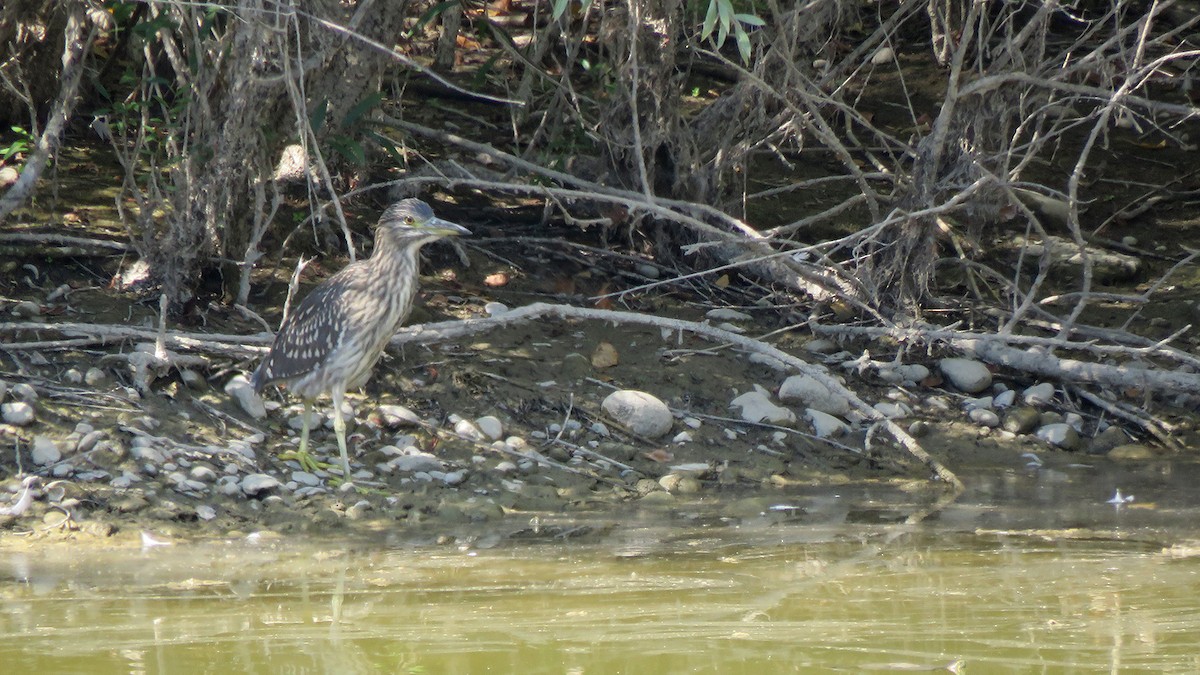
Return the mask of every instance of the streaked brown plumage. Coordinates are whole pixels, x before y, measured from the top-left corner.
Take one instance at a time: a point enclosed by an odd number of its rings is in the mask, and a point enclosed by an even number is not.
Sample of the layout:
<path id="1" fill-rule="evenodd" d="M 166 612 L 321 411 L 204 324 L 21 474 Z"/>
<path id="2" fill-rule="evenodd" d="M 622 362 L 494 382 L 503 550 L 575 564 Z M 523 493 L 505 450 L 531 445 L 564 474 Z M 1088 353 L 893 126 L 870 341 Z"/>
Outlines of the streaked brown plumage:
<path id="1" fill-rule="evenodd" d="M 316 287 L 285 320 L 269 352 L 250 379 L 257 392 L 270 383 L 280 382 L 304 400 L 304 421 L 297 458 L 311 471 L 316 465 L 307 452 L 312 401 L 327 392 L 333 399 L 334 425 L 346 481 L 351 477 L 341 408 L 345 392 L 363 386 L 389 340 L 409 314 L 418 285 L 420 247 L 443 237 L 470 234 L 464 227 L 436 217 L 430 207 L 419 199 L 405 199 L 385 209 L 376 228 L 374 250 L 370 258 L 351 264 Z"/>

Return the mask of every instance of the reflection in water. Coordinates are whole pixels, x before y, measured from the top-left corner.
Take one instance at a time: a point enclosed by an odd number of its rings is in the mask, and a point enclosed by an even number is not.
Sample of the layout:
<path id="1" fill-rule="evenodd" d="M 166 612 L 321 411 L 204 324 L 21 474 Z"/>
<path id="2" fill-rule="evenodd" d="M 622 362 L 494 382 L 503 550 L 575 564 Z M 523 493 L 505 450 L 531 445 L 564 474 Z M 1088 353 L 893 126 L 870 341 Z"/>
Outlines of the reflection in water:
<path id="1" fill-rule="evenodd" d="M 1107 671 L 1200 672 L 1200 557 L 1181 547 L 1164 552 L 1163 521 L 1170 509 L 1118 510 L 1105 503 L 1111 486 L 1089 486 L 1098 496 L 1043 514 L 1039 528 L 1089 524 L 1084 533 L 1032 531 L 1045 485 L 1032 481 L 1033 498 L 999 477 L 971 494 L 1008 489 L 1023 507 L 996 508 L 964 499 L 921 526 L 902 525 L 903 513 L 886 514 L 896 495 L 857 493 L 852 504 L 835 494 L 794 495 L 778 504 L 722 504 L 722 514 L 741 508 L 738 518 L 705 513 L 702 506 L 678 506 L 669 515 L 641 513 L 602 529 L 603 541 L 507 545 L 491 548 L 401 547 L 371 540 L 219 542 L 85 553 L 54 546 L 36 553 L 0 553 L 0 659 L 4 672 L 173 672 L 678 673 L 778 673 L 836 671 L 1086 672 Z"/>

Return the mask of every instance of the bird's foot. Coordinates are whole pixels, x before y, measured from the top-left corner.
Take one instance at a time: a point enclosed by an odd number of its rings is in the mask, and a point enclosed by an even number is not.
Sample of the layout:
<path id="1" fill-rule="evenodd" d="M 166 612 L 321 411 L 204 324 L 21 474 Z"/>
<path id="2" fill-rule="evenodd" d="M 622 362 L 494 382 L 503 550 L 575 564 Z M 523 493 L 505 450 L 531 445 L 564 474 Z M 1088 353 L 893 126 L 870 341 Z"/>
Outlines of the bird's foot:
<path id="1" fill-rule="evenodd" d="M 280 460 L 295 460 L 301 465 L 302 469 L 310 473 L 315 473 L 319 471 L 326 471 L 332 467 L 332 464 L 318 461 L 311 454 L 306 451 L 294 450 L 289 450 L 278 454 Z"/>

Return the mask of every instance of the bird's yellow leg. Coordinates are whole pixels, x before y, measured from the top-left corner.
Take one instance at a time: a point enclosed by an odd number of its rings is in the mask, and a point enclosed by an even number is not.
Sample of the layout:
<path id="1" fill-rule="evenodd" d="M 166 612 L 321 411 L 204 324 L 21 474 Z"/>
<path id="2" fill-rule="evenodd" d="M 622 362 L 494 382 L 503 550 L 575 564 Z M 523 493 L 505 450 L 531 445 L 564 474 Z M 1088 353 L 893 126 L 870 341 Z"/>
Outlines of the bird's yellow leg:
<path id="1" fill-rule="evenodd" d="M 285 460 L 293 459 L 299 462 L 302 468 L 306 471 L 313 473 L 329 466 L 316 460 L 307 450 L 311 423 L 312 409 L 312 402 L 306 399 L 304 405 L 300 443 L 298 450 L 280 453 L 279 458 Z"/>
<path id="2" fill-rule="evenodd" d="M 334 414 L 334 427 L 341 457 L 343 472 L 342 481 L 351 481 L 351 472 L 348 457 L 347 444 L 345 434 L 345 422 L 342 415 L 342 405 L 344 394 L 340 387 L 334 387 L 332 394 Z"/>

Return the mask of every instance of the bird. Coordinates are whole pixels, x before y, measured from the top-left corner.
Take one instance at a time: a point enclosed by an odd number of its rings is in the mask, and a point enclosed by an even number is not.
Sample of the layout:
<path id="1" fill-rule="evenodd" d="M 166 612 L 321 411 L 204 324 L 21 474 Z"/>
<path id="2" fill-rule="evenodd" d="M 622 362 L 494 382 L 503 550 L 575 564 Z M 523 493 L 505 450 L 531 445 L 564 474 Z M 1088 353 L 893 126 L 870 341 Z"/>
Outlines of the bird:
<path id="1" fill-rule="evenodd" d="M 269 384 L 276 382 L 304 400 L 304 414 L 299 450 L 282 456 L 297 459 L 306 470 L 315 472 L 320 466 L 307 451 L 311 416 L 315 400 L 323 394 L 331 395 L 335 430 L 340 454 L 344 481 L 351 481 L 342 407 L 345 392 L 365 385 L 388 342 L 410 313 L 419 283 L 419 251 L 424 245 L 445 237 L 467 235 L 471 232 L 460 225 L 437 217 L 427 203 L 413 197 L 393 203 L 382 213 L 375 231 L 373 252 L 369 258 L 352 263 L 314 288 L 283 322 L 270 349 L 250 378 L 254 390 L 259 393 Z"/>

